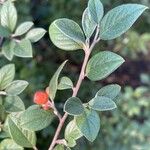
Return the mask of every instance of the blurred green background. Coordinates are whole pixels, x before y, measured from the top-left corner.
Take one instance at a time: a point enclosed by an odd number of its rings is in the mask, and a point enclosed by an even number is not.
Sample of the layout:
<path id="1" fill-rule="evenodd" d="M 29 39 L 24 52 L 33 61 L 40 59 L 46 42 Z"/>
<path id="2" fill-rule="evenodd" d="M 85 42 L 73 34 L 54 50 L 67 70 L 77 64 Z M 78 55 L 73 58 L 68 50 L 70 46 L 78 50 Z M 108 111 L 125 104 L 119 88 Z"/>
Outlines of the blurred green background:
<path id="1" fill-rule="evenodd" d="M 119 83 L 122 87 L 122 93 L 117 101 L 118 109 L 113 111 L 100 113 L 101 119 L 101 130 L 97 139 L 94 143 L 90 143 L 83 138 L 78 141 L 78 146 L 73 149 L 76 150 L 146 150 L 150 149 L 150 12 L 148 9 L 144 14 L 127 33 L 115 40 L 106 42 L 102 41 L 96 47 L 93 54 L 103 50 L 108 50 L 113 51 L 123 56 L 126 61 L 119 69 L 105 80 L 95 83 L 86 79 L 83 84 L 79 93 L 79 97 L 84 101 L 91 99 L 100 87 L 112 83 Z M 26 79 L 30 84 L 26 91 L 21 95 L 27 107 L 33 103 L 33 95 L 36 90 L 44 90 L 48 85 L 50 79 L 56 69 L 64 60 L 69 59 L 69 62 L 65 68 L 62 75 L 68 75 L 75 83 L 76 81 L 80 70 L 83 57 L 83 51 L 67 52 L 60 50 L 53 45 L 49 38 L 48 32 L 44 38 L 34 45 L 34 58 L 30 59 L 14 58 L 12 62 L 16 64 L 16 79 Z M 47 31 L 51 22 L 58 18 L 62 18 L 63 17 L 72 19 L 81 25 L 82 13 L 86 7 L 87 3 L 87 0 L 19 0 L 15 2 L 17 8 L 20 22 L 30 20 L 34 21 L 36 27 L 44 27 Z M 38 133 L 38 146 L 40 150 L 46 150 L 53 136 L 58 123 L 58 121 L 54 120 L 53 124 L 49 127 Z M 112 8 L 121 4 L 130 2 L 143 4 L 150 7 L 150 0 L 102 0 L 105 7 L 105 12 Z M 63 105 L 66 99 L 71 96 L 71 91 L 62 91 L 57 93 L 56 107 L 62 112 Z M 4 58 L 0 58 L 0 67 L 10 62 Z M 63 131 L 61 136 L 63 137 Z"/>

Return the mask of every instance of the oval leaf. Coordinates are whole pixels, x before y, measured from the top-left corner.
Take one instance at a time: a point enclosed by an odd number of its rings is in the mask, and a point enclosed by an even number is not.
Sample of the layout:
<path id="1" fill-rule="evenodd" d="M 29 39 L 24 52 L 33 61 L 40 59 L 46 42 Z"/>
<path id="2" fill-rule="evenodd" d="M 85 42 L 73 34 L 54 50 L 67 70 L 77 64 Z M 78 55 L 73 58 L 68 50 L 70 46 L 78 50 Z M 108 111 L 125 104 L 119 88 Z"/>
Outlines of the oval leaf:
<path id="1" fill-rule="evenodd" d="M 80 99 L 76 97 L 72 97 L 70 98 L 66 101 L 66 102 L 64 106 L 64 111 L 71 115 L 75 116 L 80 115 L 84 112 L 84 108 L 82 103 Z"/>
<path id="2" fill-rule="evenodd" d="M 104 52 L 100 52 L 94 56 L 90 59 L 87 65 L 86 72 L 87 76 L 90 80 L 95 81 L 101 80 L 107 77 L 108 76 L 118 68 L 124 61 L 124 59 L 120 56 L 112 52 L 106 51 L 102 51 Z"/>
<path id="3" fill-rule="evenodd" d="M 8 28 L 12 31 L 14 30 L 17 22 L 17 12 L 15 7 L 13 3 L 9 1 L 5 2 L 2 6 L 1 11 L 1 18 L 0 16 L 1 20 L 1 25 Z"/>
<path id="4" fill-rule="evenodd" d="M 106 14 L 102 20 L 100 27 L 101 31 L 100 34 L 100 38 L 104 40 L 108 40 L 115 39 L 117 37 L 118 37 L 127 31 L 134 23 L 143 12 L 143 11 L 147 9 L 147 7 L 142 5 L 136 4 L 126 4 L 119 6 L 111 10 Z"/>
<path id="5" fill-rule="evenodd" d="M 103 16 L 104 12 L 103 4 L 102 4 L 100 0 L 89 0 L 88 5 L 88 9 L 91 17 L 95 22 L 95 23 L 99 24 Z"/>
<path id="6" fill-rule="evenodd" d="M 36 28 L 31 30 L 27 33 L 26 38 L 26 39 L 30 40 L 32 42 L 37 42 L 38 41 L 45 35 L 46 31 L 45 29 L 41 28 Z"/>
<path id="7" fill-rule="evenodd" d="M 78 127 L 81 132 L 89 141 L 93 142 L 96 138 L 100 129 L 100 120 L 99 116 L 96 111 L 92 110 L 90 110 L 86 109 L 84 113 L 83 115 L 82 113 L 82 115 L 75 118 L 76 119 L 76 123 Z"/>
<path id="8" fill-rule="evenodd" d="M 35 131 L 42 130 L 42 129 L 47 127 L 52 121 L 54 117 L 54 116 L 53 112 L 49 111 L 47 111 L 40 109 L 41 110 L 37 109 L 28 109 L 30 110 L 26 110 L 23 114 L 22 112 L 20 119 L 21 117 L 21 121 L 20 125 L 21 127 L 26 129 L 28 130 Z"/>
<path id="9" fill-rule="evenodd" d="M 72 89 L 73 88 L 73 84 L 70 78 L 66 77 L 62 77 L 58 86 L 58 89 L 61 90 L 68 89 Z"/>
<path id="10" fill-rule="evenodd" d="M 83 14 L 82 19 L 82 26 L 85 34 L 87 38 L 90 38 L 91 37 L 93 33 L 96 28 L 96 24 L 95 23 L 91 18 L 89 15 L 89 13 L 88 8 L 86 8 Z"/>
<path id="11" fill-rule="evenodd" d="M 50 25 L 49 32 L 50 37 L 52 41 L 55 45 L 56 46 L 61 49 L 70 51 L 73 50 L 82 49 L 83 47 L 84 41 L 85 43 L 85 38 L 83 33 L 79 25 L 75 22 L 69 19 L 68 19 L 62 18 L 64 19 L 59 19 L 55 21 Z"/>
<path id="12" fill-rule="evenodd" d="M 63 68 L 67 61 L 64 61 L 57 70 L 53 76 L 49 84 L 49 91 L 50 95 L 49 95 L 51 100 L 54 100 L 58 86 L 58 79 L 61 72 Z"/>
<path id="13" fill-rule="evenodd" d="M 0 90 L 4 90 L 13 80 L 15 75 L 15 68 L 14 64 L 8 64 L 10 65 L 6 65 L 0 69 Z"/>
<path id="14" fill-rule="evenodd" d="M 25 107 L 23 101 L 17 96 L 8 96 L 5 98 L 4 105 L 6 112 L 10 113 L 13 112 L 19 112 L 25 110 Z"/>
<path id="15" fill-rule="evenodd" d="M 11 139 L 7 139 L 3 140 L 0 144 L 0 150 L 24 150 L 24 148 L 18 145 Z"/>
<path id="16" fill-rule="evenodd" d="M 100 111 L 106 111 L 115 109 L 117 107 L 114 101 L 113 101 L 109 98 L 102 96 L 96 96 L 96 97 L 92 99 L 89 103 L 89 107 L 95 110 Z"/>
<path id="17" fill-rule="evenodd" d="M 112 85 L 108 85 L 103 87 L 97 92 L 96 96 L 102 96 L 112 99 L 112 100 L 116 98 L 119 94 L 121 90 L 121 87 L 119 85 L 115 84 L 110 84 Z"/>
<path id="18" fill-rule="evenodd" d="M 35 147 L 36 143 L 36 136 L 34 132 L 22 129 L 20 126 L 20 123 L 18 119 L 18 113 L 16 116 L 16 113 L 14 114 L 9 115 L 8 120 L 8 126 L 11 137 L 17 144 L 23 147 L 30 148 Z"/>
<path id="19" fill-rule="evenodd" d="M 0 25 L 0 36 L 5 37 L 9 37 L 11 34 L 9 30 L 8 28 L 7 30 L 7 28 Z"/>
<path id="20" fill-rule="evenodd" d="M 27 21 L 29 22 L 25 22 L 19 25 L 16 30 L 14 36 L 20 36 L 24 34 L 29 31 L 34 24 L 33 22 Z"/>
<path id="21" fill-rule="evenodd" d="M 23 92 L 28 85 L 28 82 L 23 80 L 16 80 L 14 81 L 9 85 L 6 87 L 5 91 L 7 94 L 8 95 L 14 96 L 18 95 Z"/>

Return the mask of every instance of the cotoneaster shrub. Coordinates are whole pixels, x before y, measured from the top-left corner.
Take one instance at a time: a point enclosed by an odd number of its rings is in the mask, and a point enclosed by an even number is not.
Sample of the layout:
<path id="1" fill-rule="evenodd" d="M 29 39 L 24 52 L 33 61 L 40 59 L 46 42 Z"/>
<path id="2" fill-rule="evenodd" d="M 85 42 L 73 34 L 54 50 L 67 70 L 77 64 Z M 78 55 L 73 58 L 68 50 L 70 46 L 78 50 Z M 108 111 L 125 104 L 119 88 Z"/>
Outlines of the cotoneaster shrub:
<path id="1" fill-rule="evenodd" d="M 116 7 L 104 15 L 104 10 L 103 5 L 100 0 L 89 0 L 88 5 L 83 14 L 82 19 L 82 29 L 77 23 L 70 19 L 63 18 L 55 20 L 50 26 L 49 33 L 51 41 L 60 49 L 68 51 L 83 50 L 85 55 L 79 77 L 76 84 L 73 83 L 71 79 L 66 76 L 59 78 L 60 74 L 68 60 L 64 61 L 56 71 L 51 79 L 48 87 L 42 91 L 37 91 L 34 96 L 33 101 L 35 104 L 26 109 L 22 101 L 19 96 L 28 85 L 28 82 L 20 80 L 14 80 L 15 74 L 15 64 L 8 64 L 0 69 L 0 124 L 1 132 L 0 137 L 4 139 L 0 145 L 0 149 L 16 149 L 21 150 L 25 148 L 31 148 L 37 150 L 36 143 L 36 136 L 35 132 L 43 129 L 50 125 L 56 116 L 59 120 L 59 124 L 51 144 L 48 149 L 51 150 L 62 150 L 67 149 L 69 150 L 75 146 L 78 139 L 84 136 L 88 140 L 92 142 L 96 139 L 100 129 L 100 117 L 98 113 L 100 111 L 107 111 L 117 108 L 115 101 L 119 94 L 121 89 L 120 85 L 114 84 L 107 85 L 98 90 L 94 98 L 89 98 L 86 104 L 82 102 L 79 97 L 77 97 L 81 84 L 85 78 L 87 78 L 92 81 L 97 81 L 102 80 L 108 76 L 124 63 L 124 59 L 117 54 L 106 50 L 100 52 L 93 56 L 91 56 L 95 46 L 100 40 L 111 40 L 117 38 L 128 30 L 134 23 L 147 7 L 139 4 L 127 4 Z M 11 61 L 13 56 L 24 57 L 32 57 L 32 48 L 31 43 L 36 42 L 43 37 L 46 31 L 41 28 L 33 28 L 33 22 L 24 22 L 17 27 L 16 28 L 17 20 L 17 11 L 12 1 L 8 0 L 9 1 L 1 1 L 1 10 L 0 14 L 1 22 L 0 28 L 1 44 L 1 54 Z M 63 115 L 60 114 L 55 106 L 55 97 L 58 90 L 65 90 L 67 89 L 72 89 L 72 96 L 66 100 L 63 111 L 65 111 Z M 69 114 L 72 118 L 72 119 L 65 128 L 64 138 L 60 139 L 59 135 Z"/>

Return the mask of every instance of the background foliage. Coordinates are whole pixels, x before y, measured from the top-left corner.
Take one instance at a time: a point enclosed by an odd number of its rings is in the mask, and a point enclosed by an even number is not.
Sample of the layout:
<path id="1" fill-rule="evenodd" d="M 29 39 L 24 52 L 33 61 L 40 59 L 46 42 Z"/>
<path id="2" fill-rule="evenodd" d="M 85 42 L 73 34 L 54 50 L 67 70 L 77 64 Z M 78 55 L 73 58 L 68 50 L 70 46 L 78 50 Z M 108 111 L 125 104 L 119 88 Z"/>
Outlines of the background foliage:
<path id="1" fill-rule="evenodd" d="M 89 143 L 83 138 L 78 142 L 81 150 L 97 150 L 101 149 L 106 150 L 127 150 L 131 149 L 136 150 L 148 149 L 150 141 L 150 91 L 150 17 L 149 19 L 150 11 L 147 11 L 138 21 L 135 26 L 120 38 L 106 43 L 103 41 L 97 45 L 95 53 L 101 50 L 101 49 L 112 50 L 121 54 L 126 59 L 126 63 L 118 70 L 106 79 L 101 82 L 93 83 L 89 82 L 88 80 L 83 83 L 82 88 L 79 94 L 81 98 L 86 100 L 95 95 L 95 91 L 107 83 L 118 83 L 123 87 L 122 94 L 117 102 L 118 109 L 108 113 L 102 113 L 101 116 L 103 130 L 101 130 L 98 138 L 93 144 Z M 27 80 L 30 84 L 23 94 L 21 96 L 27 106 L 32 103 L 33 95 L 36 90 L 45 89 L 52 75 L 61 62 L 67 59 L 70 60 L 64 72 L 66 74 L 75 81 L 78 76 L 79 71 L 83 54 L 82 52 L 72 52 L 71 54 L 57 49 L 50 41 L 47 33 L 44 38 L 34 45 L 34 59 L 23 59 L 16 57 L 12 60 L 16 65 L 16 79 Z M 86 0 L 49 0 L 45 1 L 41 0 L 25 0 L 21 1 L 17 0 L 15 4 L 19 12 L 18 24 L 25 20 L 34 22 L 36 27 L 44 27 L 47 31 L 51 22 L 58 18 L 67 17 L 79 22 L 81 19 L 83 11 L 87 2 Z M 47 149 L 49 142 L 54 134 L 57 122 L 37 134 L 40 138 L 38 145 L 39 149 Z M 71 90 L 67 92 L 59 92 L 57 96 L 57 107 L 61 110 L 64 102 L 71 94 Z M 106 9 L 105 11 L 120 4 L 131 2 L 131 0 L 121 0 L 117 1 L 113 0 L 103 0 Z M 140 3 L 150 7 L 149 0 L 132 0 L 133 3 Z M 4 58 L 0 58 L 0 67 L 10 62 Z M 60 100 L 60 94 L 64 98 Z M 77 147 L 74 149 L 78 150 L 80 148 Z M 70 69 L 70 73 L 66 72 Z"/>

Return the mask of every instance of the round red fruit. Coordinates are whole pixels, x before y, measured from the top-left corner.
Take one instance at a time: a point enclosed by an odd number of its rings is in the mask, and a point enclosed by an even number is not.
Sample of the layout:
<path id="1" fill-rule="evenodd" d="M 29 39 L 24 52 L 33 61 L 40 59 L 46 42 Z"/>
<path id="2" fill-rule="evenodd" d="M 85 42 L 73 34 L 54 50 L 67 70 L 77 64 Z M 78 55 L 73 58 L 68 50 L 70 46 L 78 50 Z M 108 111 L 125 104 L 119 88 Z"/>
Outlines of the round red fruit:
<path id="1" fill-rule="evenodd" d="M 48 94 L 46 92 L 42 91 L 37 91 L 34 95 L 34 103 L 35 103 L 40 105 L 45 104 L 48 102 L 49 98 Z"/>

